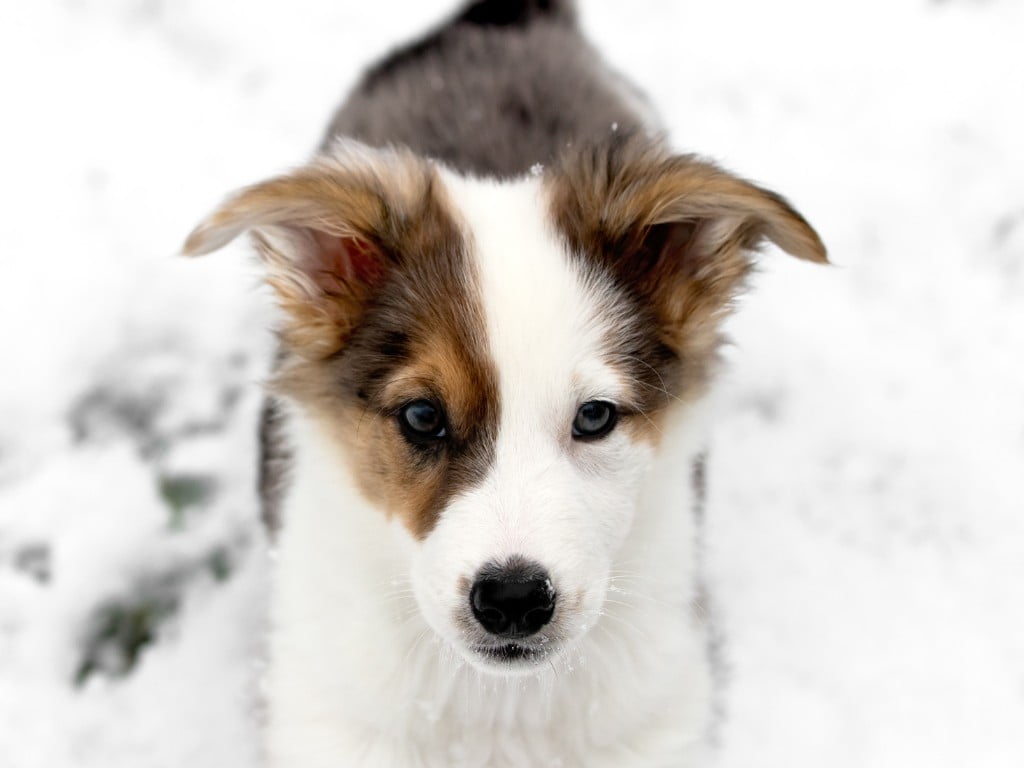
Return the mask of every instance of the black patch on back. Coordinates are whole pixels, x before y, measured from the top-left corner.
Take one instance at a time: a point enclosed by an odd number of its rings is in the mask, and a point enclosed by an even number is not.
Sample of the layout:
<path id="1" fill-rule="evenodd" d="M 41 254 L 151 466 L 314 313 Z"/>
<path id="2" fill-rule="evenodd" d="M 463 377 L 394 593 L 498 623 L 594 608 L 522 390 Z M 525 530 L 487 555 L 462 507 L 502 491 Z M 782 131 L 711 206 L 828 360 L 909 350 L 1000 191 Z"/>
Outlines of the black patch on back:
<path id="1" fill-rule="evenodd" d="M 478 25 L 506 27 L 525 26 L 540 18 L 548 17 L 561 18 L 571 17 L 571 5 L 557 0 L 481 0 L 473 3 L 457 17 L 456 22 Z"/>
<path id="2" fill-rule="evenodd" d="M 572 3 L 567 0 L 480 0 L 471 4 L 462 12 L 422 38 L 396 50 L 366 71 L 363 85 L 366 89 L 371 90 L 411 67 L 416 67 L 426 59 L 438 54 L 444 54 L 459 47 L 469 28 L 523 29 L 534 23 L 553 21 L 572 25 L 575 21 Z"/>

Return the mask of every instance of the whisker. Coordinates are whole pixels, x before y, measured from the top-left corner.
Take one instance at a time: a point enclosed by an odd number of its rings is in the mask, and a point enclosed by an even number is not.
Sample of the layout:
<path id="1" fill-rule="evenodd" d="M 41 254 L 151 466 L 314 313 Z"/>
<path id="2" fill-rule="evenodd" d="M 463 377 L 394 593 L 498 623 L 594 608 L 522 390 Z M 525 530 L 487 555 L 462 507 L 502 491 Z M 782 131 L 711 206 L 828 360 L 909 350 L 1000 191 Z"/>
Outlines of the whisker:
<path id="1" fill-rule="evenodd" d="M 639 637 L 645 638 L 646 636 L 642 630 L 634 624 L 615 614 L 607 611 L 602 611 L 599 615 L 603 618 L 607 618 L 616 621 L 621 626 L 629 629 Z M 600 626 L 601 622 L 596 624 Z"/>
<path id="2" fill-rule="evenodd" d="M 412 655 L 418 648 L 431 631 L 429 627 L 425 627 L 420 631 L 404 656 L 402 662 L 399 666 L 400 669 L 405 668 L 407 663 Z"/>
<path id="3" fill-rule="evenodd" d="M 623 354 L 620 357 L 627 360 L 632 360 L 637 362 L 651 370 L 658 378 L 661 384 L 660 388 L 646 382 L 636 379 L 637 382 L 648 386 L 664 394 L 667 400 L 671 398 L 683 403 L 681 398 L 673 394 L 667 389 L 667 385 L 663 377 L 659 371 L 643 359 L 636 356 Z"/>

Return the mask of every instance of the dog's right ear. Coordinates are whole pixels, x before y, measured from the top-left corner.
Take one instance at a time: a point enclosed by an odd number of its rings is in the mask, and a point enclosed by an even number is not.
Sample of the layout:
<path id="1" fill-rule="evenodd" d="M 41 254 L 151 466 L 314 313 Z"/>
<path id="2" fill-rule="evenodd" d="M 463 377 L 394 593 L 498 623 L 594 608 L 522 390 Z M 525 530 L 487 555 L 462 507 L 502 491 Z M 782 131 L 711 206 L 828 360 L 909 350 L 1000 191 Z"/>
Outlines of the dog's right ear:
<path id="1" fill-rule="evenodd" d="M 436 202 L 433 195 L 435 171 L 428 163 L 406 151 L 371 149 L 355 142 L 341 142 L 332 152 L 289 174 L 248 187 L 232 195 L 194 229 L 182 249 L 186 255 L 202 255 L 218 249 L 250 230 L 267 271 L 267 279 L 285 312 L 284 342 L 307 359 L 322 359 L 336 352 L 345 342 L 379 284 L 402 257 L 402 234 Z"/>

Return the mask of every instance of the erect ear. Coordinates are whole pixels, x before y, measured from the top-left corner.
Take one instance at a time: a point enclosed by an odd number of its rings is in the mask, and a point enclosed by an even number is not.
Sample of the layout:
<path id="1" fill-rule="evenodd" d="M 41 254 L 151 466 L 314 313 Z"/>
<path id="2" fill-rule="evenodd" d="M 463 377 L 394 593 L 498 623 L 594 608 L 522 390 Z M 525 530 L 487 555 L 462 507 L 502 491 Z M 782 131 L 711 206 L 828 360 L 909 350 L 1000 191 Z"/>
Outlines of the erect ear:
<path id="1" fill-rule="evenodd" d="M 640 136 L 626 136 L 571 152 L 556 166 L 548 181 L 555 222 L 578 257 L 597 261 L 627 289 L 651 304 L 663 326 L 665 341 L 683 357 L 709 353 L 719 342 L 718 327 L 752 267 L 751 253 L 768 240 L 797 258 L 826 264 L 826 249 L 816 232 L 784 198 L 728 173 L 713 164 L 691 156 L 672 155 L 661 144 Z"/>
<path id="2" fill-rule="evenodd" d="M 182 249 L 186 255 L 200 255 L 219 249 L 244 232 L 251 231 L 270 283 L 286 315 L 282 336 L 286 344 L 307 359 L 322 359 L 337 351 L 354 328 L 378 285 L 402 258 L 401 242 L 406 230 L 435 202 L 431 194 L 435 179 L 433 167 L 410 153 L 396 150 L 374 150 L 354 142 L 342 142 L 332 152 L 291 173 L 251 186 L 232 195 L 194 229 Z"/>

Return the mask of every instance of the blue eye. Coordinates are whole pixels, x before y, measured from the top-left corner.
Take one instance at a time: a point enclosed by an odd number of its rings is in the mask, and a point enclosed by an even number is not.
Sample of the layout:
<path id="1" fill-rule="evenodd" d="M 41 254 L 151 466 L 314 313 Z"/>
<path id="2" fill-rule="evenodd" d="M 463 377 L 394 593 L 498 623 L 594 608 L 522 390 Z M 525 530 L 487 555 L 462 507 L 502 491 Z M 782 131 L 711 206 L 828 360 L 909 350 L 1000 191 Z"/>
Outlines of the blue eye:
<path id="1" fill-rule="evenodd" d="M 603 401 L 589 401 L 580 406 L 573 421 L 572 432 L 574 438 L 583 440 L 600 438 L 609 433 L 615 426 L 617 419 L 617 412 L 614 404 Z"/>
<path id="2" fill-rule="evenodd" d="M 447 433 L 444 415 L 440 407 L 427 400 L 415 400 L 402 407 L 397 416 L 399 426 L 403 434 L 408 441 L 415 444 L 422 444 L 432 442 L 445 437 Z"/>

